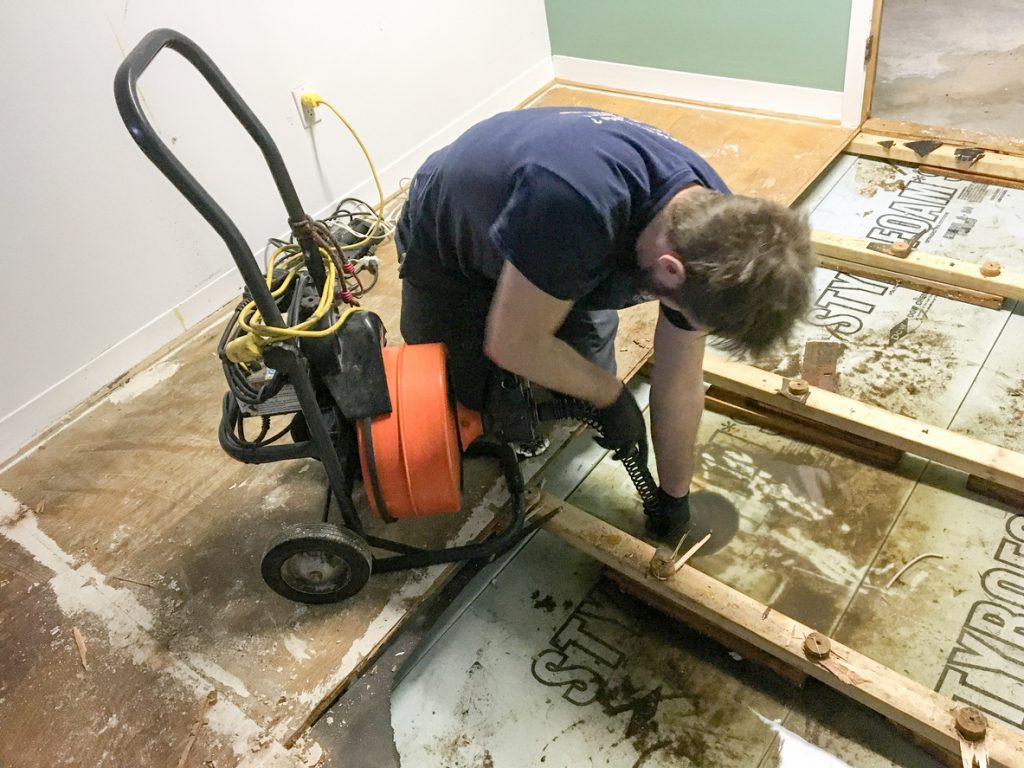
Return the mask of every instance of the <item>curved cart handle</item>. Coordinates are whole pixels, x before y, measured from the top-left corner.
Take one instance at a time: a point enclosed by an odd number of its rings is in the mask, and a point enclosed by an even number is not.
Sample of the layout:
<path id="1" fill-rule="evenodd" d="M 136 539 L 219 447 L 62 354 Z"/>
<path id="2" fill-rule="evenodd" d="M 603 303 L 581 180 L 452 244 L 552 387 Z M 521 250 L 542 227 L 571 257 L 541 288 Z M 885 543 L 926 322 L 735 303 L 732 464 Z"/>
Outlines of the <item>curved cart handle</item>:
<path id="1" fill-rule="evenodd" d="M 151 31 L 131 50 L 117 70 L 114 81 L 114 95 L 122 119 L 132 137 L 146 155 L 210 224 L 224 240 L 265 322 L 269 325 L 281 327 L 284 322 L 255 259 L 236 225 L 163 142 L 145 115 L 139 99 L 136 81 L 162 49 L 169 48 L 177 52 L 197 69 L 253 139 L 263 154 L 286 209 L 290 225 L 303 221 L 306 217 L 278 148 L 263 125 L 205 52 L 189 38 L 174 30 L 164 28 Z M 322 270 L 317 248 L 310 238 L 300 237 L 299 241 L 315 276 Z"/>

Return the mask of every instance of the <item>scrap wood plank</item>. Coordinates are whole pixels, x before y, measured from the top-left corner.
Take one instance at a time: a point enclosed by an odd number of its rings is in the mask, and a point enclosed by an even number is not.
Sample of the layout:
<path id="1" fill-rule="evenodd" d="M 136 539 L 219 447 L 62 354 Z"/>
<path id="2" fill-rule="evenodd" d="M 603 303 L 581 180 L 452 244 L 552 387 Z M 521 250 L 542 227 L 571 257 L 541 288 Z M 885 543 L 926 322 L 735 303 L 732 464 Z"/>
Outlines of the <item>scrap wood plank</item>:
<path id="1" fill-rule="evenodd" d="M 1024 274 L 1002 271 L 999 275 L 989 276 L 982 275 L 978 264 L 943 256 L 913 251 L 903 259 L 868 249 L 869 240 L 817 230 L 812 233 L 812 244 L 816 255 L 869 268 L 878 268 L 955 287 L 1013 299 L 1024 299 Z"/>
<path id="2" fill-rule="evenodd" d="M 1024 157 L 1014 154 L 1009 154 L 979 148 L 980 154 L 973 155 L 968 159 L 958 159 L 957 152 L 969 148 L 943 143 L 936 139 L 939 146 L 921 155 L 907 144 L 913 143 L 887 136 L 861 132 L 853 138 L 847 148 L 847 152 L 883 159 L 916 164 L 925 162 L 932 166 L 954 170 L 967 171 L 993 179 L 1024 180 Z"/>
<path id="3" fill-rule="evenodd" d="M 984 495 L 1004 503 L 1024 510 L 1024 493 L 1009 489 L 975 475 L 969 475 L 966 486 L 967 490 Z"/>
<path id="4" fill-rule="evenodd" d="M 827 391 L 811 387 L 805 400 L 797 400 L 782 393 L 785 381 L 782 376 L 723 358 L 712 353 L 706 353 L 704 359 L 704 380 L 710 384 L 765 403 L 786 412 L 817 421 L 925 458 L 1017 491 L 1024 491 L 1024 455 L 986 442 L 904 416 Z"/>
<path id="5" fill-rule="evenodd" d="M 955 719 L 956 702 L 835 641 L 831 640 L 831 654 L 821 663 L 804 655 L 804 641 L 813 629 L 773 610 L 767 611 L 764 605 L 687 565 L 664 581 L 650 578 L 647 571 L 656 548 L 567 503 L 549 495 L 542 500 L 547 511 L 561 510 L 544 526 L 550 532 L 658 595 L 766 652 L 888 718 L 948 752 L 959 752 Z M 1024 734 L 991 718 L 984 741 L 992 768 L 1018 768 L 1024 764 Z"/>

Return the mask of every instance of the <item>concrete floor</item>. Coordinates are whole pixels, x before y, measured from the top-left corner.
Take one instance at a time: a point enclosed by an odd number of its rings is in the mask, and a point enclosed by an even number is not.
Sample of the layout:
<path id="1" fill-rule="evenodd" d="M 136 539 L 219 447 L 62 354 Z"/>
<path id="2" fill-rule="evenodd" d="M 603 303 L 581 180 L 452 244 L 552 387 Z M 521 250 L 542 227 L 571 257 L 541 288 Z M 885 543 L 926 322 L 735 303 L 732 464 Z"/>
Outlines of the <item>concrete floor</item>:
<path id="1" fill-rule="evenodd" d="M 967 4 L 954 0 L 886 0 L 884 5 L 879 60 L 871 116 L 1018 137 L 1024 135 L 1024 79 L 1020 75 L 1024 60 L 1024 11 L 1019 0 L 980 0 Z"/>

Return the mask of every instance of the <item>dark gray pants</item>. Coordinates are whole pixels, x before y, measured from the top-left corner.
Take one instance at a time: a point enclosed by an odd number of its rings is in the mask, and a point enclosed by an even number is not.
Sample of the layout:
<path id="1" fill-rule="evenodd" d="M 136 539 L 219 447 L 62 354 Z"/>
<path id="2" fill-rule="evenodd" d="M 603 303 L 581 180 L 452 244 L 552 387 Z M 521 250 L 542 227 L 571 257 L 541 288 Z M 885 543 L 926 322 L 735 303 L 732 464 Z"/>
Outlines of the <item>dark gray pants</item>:
<path id="1" fill-rule="evenodd" d="M 402 288 L 401 333 L 406 343 L 444 342 L 449 350 L 449 368 L 456 397 L 463 406 L 482 412 L 488 382 L 496 367 L 483 352 L 486 319 L 494 292 L 486 288 L 456 285 L 440 289 L 417 286 L 405 279 Z M 616 371 L 614 342 L 618 325 L 618 316 L 615 310 L 578 310 L 573 308 L 556 335 L 586 358 L 614 375 Z"/>

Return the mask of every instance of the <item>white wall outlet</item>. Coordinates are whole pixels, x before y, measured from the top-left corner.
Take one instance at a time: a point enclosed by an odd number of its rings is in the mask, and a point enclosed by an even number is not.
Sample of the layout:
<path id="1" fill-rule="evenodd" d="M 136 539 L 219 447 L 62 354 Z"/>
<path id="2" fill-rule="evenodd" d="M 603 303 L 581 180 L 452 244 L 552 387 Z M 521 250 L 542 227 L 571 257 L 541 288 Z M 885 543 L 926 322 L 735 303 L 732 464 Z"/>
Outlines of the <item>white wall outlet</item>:
<path id="1" fill-rule="evenodd" d="M 320 116 L 316 107 L 307 107 L 302 104 L 301 96 L 305 93 L 313 91 L 308 85 L 303 84 L 297 87 L 292 90 L 292 96 L 299 114 L 302 127 L 309 130 L 314 124 L 320 121 Z"/>

